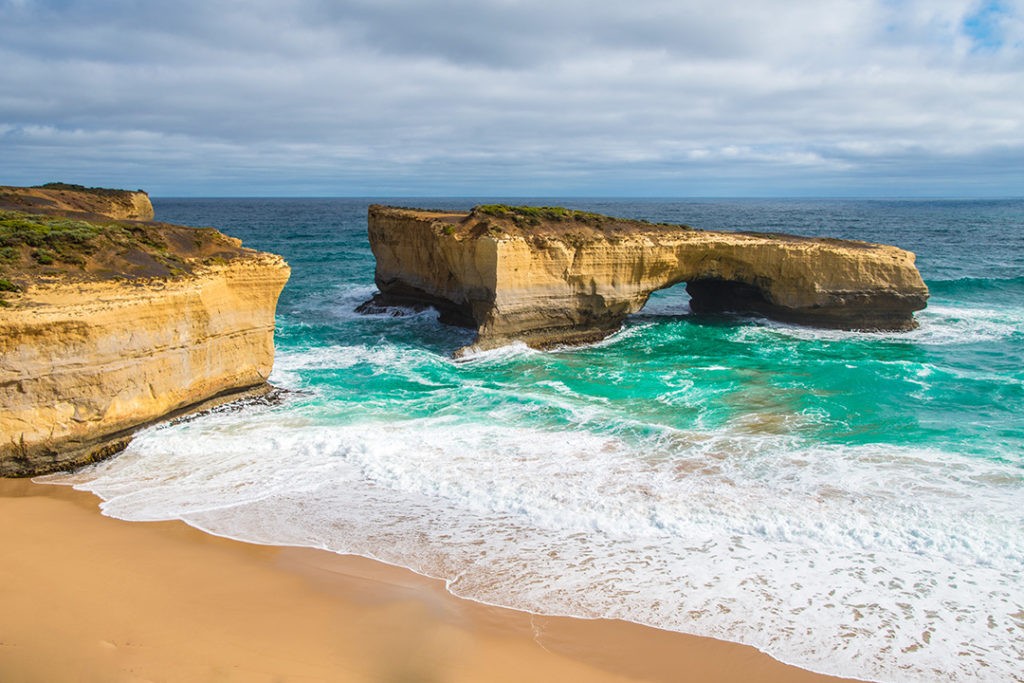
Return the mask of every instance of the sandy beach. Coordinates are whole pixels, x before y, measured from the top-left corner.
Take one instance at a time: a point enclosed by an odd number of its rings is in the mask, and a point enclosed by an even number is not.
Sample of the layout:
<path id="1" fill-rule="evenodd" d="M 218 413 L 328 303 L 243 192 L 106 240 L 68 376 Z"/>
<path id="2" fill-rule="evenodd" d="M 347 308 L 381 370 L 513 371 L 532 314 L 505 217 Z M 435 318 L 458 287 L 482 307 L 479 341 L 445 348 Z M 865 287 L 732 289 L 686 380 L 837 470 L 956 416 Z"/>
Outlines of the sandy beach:
<path id="1" fill-rule="evenodd" d="M 24 480 L 0 479 L 0 541 L 5 553 L 0 569 L 0 678 L 4 683 L 150 681 L 343 681 L 419 682 L 434 681 L 719 681 L 802 682 L 839 680 L 786 666 L 749 647 L 666 632 L 617 621 L 541 617 L 461 600 L 447 593 L 440 582 L 371 560 L 306 549 L 258 546 L 210 536 L 178 522 L 129 523 L 102 516 L 93 495 Z"/>

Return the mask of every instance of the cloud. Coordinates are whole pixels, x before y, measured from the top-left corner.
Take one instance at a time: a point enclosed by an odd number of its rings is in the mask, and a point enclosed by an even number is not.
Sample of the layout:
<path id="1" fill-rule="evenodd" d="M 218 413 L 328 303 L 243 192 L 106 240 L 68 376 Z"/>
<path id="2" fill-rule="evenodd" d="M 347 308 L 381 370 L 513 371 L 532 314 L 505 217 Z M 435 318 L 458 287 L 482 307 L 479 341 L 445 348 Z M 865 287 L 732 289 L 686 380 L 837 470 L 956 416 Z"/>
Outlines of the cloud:
<path id="1" fill-rule="evenodd" d="M 1021 3 L 962 0 L 769 0 L 743 7 L 707 0 L 638 0 L 621 4 L 563 0 L 322 0 L 181 2 L 168 6 L 119 0 L 0 1 L 0 144 L 6 183 L 62 178 L 94 184 L 129 174 L 157 194 L 246 194 L 312 192 L 317 194 L 692 193 L 820 193 L 843 187 L 872 194 L 898 186 L 929 195 L 955 184 L 956 172 L 988 178 L 987 192 L 1020 194 L 1024 170 L 1024 10 Z"/>

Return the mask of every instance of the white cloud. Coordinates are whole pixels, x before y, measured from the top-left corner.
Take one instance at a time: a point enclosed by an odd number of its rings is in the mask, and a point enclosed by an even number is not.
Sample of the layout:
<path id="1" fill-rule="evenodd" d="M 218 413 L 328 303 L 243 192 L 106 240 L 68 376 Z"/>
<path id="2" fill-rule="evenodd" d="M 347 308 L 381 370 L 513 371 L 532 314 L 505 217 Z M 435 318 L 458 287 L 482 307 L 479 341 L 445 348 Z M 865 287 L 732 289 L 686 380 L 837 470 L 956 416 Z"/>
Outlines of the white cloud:
<path id="1" fill-rule="evenodd" d="M 982 51 L 964 24 L 985 7 L 976 0 L 771 0 L 742 7 L 709 0 L 638 0 L 625 4 L 564 0 L 382 0 L 178 3 L 173 10 L 128 1 L 0 2 L 0 136 L 8 182 L 63 176 L 65 170 L 100 173 L 119 162 L 156 191 L 191 192 L 190 178 L 222 179 L 224 194 L 239 193 L 249 183 L 273 193 L 272 177 L 333 193 L 373 191 L 399 177 L 409 193 L 428 190 L 443 193 L 562 190 L 587 191 L 663 192 L 683 179 L 748 178 L 749 187 L 792 192 L 850 178 L 870 191 L 889 188 L 893 178 L 927 192 L 933 178 L 949 183 L 960 163 L 974 175 L 983 166 L 1003 188 L 1024 185 L 1024 13 L 1021 2 L 1003 2 L 997 17 L 1000 40 Z M 730 180 L 721 191 L 744 191 Z"/>

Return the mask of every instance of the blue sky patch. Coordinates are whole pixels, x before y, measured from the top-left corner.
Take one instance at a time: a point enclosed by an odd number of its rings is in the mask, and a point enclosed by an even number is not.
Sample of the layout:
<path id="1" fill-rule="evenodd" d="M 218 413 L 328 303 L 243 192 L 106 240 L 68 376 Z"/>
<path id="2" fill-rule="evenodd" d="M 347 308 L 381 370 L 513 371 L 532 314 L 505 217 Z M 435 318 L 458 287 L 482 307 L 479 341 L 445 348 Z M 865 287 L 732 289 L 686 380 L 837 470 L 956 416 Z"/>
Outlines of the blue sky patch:
<path id="1" fill-rule="evenodd" d="M 1003 36 L 1001 21 L 1009 12 L 1002 2 L 997 1 L 983 2 L 976 11 L 966 17 L 963 22 L 963 32 L 974 41 L 974 51 L 991 51 L 998 50 L 1003 44 Z"/>

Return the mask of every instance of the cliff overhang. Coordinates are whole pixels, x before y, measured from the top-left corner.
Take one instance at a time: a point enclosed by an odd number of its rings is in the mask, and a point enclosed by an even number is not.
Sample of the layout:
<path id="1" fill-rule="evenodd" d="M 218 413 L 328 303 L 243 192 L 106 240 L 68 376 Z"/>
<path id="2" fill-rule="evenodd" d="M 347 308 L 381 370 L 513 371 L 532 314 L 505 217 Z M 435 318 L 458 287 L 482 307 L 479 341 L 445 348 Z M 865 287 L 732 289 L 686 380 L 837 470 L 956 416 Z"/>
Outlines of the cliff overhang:
<path id="1" fill-rule="evenodd" d="M 914 254 L 896 247 L 856 241 L 779 234 L 705 231 L 678 225 L 655 224 L 554 207 L 479 206 L 467 213 L 431 211 L 372 205 L 368 215 L 369 238 L 376 260 L 375 281 L 380 293 L 360 308 L 368 312 L 387 306 L 435 306 L 441 313 L 441 321 L 476 329 L 476 341 L 464 350 L 487 349 L 517 341 L 539 348 L 594 342 L 618 330 L 627 316 L 642 309 L 652 292 L 686 282 L 693 313 L 747 313 L 804 325 L 867 331 L 903 331 L 917 327 L 913 313 L 925 307 L 929 293 L 914 263 Z"/>

